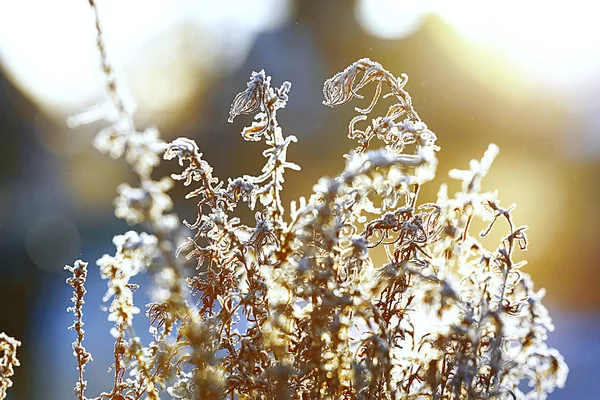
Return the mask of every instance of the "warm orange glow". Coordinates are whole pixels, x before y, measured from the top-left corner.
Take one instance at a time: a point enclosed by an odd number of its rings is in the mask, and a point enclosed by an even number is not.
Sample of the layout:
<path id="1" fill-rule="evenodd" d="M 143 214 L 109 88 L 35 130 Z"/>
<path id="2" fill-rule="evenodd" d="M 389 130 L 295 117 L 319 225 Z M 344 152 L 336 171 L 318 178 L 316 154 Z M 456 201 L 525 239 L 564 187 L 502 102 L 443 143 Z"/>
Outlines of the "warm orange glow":
<path id="1" fill-rule="evenodd" d="M 600 5 L 594 2 L 579 0 L 572 1 L 567 4 L 563 2 L 549 2 L 540 0 L 524 1 L 510 0 L 491 4 L 479 1 L 462 1 L 450 2 L 433 0 L 410 3 L 393 0 L 361 0 L 357 8 L 360 23 L 371 33 L 379 37 L 390 38 L 402 37 L 412 32 L 425 14 L 436 14 L 451 24 L 469 40 L 499 50 L 515 63 L 515 65 L 532 76 L 543 80 L 570 81 L 579 81 L 596 73 L 600 65 L 600 50 L 596 43 L 600 32 L 600 26 L 596 21 Z"/>

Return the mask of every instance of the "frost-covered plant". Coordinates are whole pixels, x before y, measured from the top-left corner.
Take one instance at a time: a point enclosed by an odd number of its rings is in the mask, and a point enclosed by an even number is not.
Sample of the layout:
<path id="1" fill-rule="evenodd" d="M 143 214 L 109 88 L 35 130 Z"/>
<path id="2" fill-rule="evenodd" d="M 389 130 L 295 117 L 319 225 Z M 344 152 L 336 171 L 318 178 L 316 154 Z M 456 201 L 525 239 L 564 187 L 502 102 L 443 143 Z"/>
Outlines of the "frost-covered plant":
<path id="1" fill-rule="evenodd" d="M 434 177 L 437 164 L 436 136 L 420 119 L 405 88 L 407 76 L 396 77 L 368 58 L 359 60 L 324 83 L 325 106 L 336 107 L 361 97 L 362 88 L 372 83 L 377 86 L 371 103 L 349 123 L 349 138 L 358 140 L 358 147 L 347 155 L 346 167 L 338 176 L 319 180 L 310 196 L 284 206 L 281 197 L 286 169 L 299 170 L 299 166 L 287 160 L 287 149 L 297 138 L 284 135 L 277 121 L 277 112 L 286 106 L 291 85 L 288 81 L 276 88 L 265 71 L 253 72 L 245 90 L 236 96 L 230 109 L 230 121 L 243 114 L 255 115 L 253 123 L 241 131 L 244 141 L 265 141 L 265 165 L 260 176 L 246 175 L 225 181 L 217 177 L 193 140 L 181 137 L 166 145 L 155 130 L 136 131 L 131 110 L 123 102 L 106 55 L 95 4 L 89 0 L 96 15 L 97 42 L 112 101 L 70 120 L 73 125 L 104 117 L 111 124 L 97 135 L 95 146 L 113 157 L 123 157 L 137 174 L 138 183 L 119 185 L 115 214 L 131 224 L 141 224 L 153 234 L 130 231 L 114 237 L 115 255 L 104 255 L 97 263 L 109 286 L 105 296 L 114 339 L 113 387 L 95 398 L 126 399 L 157 399 L 162 393 L 180 399 L 543 399 L 556 387 L 563 387 L 568 369 L 559 353 L 545 344 L 547 333 L 554 328 L 542 301 L 543 291 L 534 291 L 530 276 L 521 270 L 526 263 L 513 261 L 513 252 L 527 249 L 526 226 L 515 225 L 510 208 L 501 207 L 494 193 L 483 193 L 480 185 L 499 149 L 491 144 L 480 161 L 472 160 L 468 170 L 451 170 L 450 177 L 462 181 L 462 190 L 451 197 L 443 184 L 434 203 L 419 203 L 419 188 Z M 183 171 L 171 177 L 191 188 L 186 198 L 197 201 L 195 222 L 182 224 L 170 211 L 170 178 L 155 181 L 151 176 L 161 154 L 165 160 L 177 160 Z M 84 367 L 92 358 L 83 346 L 82 310 L 88 264 L 78 260 L 70 270 L 77 338 L 73 345 L 80 374 L 75 389 L 76 398 L 85 399 Z M 153 278 L 152 303 L 145 305 L 154 340 L 144 347 L 131 322 L 140 309 L 134 305 L 135 275 L 146 272 Z M 508 231 L 495 250 L 488 250 L 470 233 L 473 220 L 488 221 L 483 237 L 503 221 Z M 381 97 L 394 100 L 383 117 L 374 117 L 366 127 L 359 128 Z M 255 211 L 255 225 L 242 224 L 235 211 L 240 203 Z M 197 272 L 186 277 L 180 252 L 197 262 Z M 385 262 L 375 262 L 375 249 L 381 249 Z M 524 394 L 522 381 L 529 382 L 531 389 Z M 379 140 L 384 147 L 369 150 Z"/>
<path id="2" fill-rule="evenodd" d="M 5 398 L 7 394 L 7 389 L 11 387 L 13 383 L 10 378 L 14 375 L 14 367 L 21 365 L 16 355 L 17 347 L 21 345 L 21 342 L 9 336 L 2 332 L 0 332 L 0 400 Z"/>

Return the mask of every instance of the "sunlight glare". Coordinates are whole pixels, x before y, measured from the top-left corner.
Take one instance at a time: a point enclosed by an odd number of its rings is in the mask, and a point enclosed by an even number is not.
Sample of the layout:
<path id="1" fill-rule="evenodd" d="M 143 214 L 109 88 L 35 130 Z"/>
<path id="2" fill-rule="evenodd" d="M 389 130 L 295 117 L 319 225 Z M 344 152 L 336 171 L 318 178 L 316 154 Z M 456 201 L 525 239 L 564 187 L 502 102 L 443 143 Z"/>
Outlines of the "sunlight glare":
<path id="1" fill-rule="evenodd" d="M 600 4 L 591 1 L 573 0 L 567 3 L 536 0 L 522 1 L 510 0 L 492 3 L 469 0 L 453 2 L 429 0 L 417 4 L 394 0 L 361 0 L 357 12 L 362 13 L 359 17 L 371 34 L 380 37 L 402 37 L 407 35 L 399 25 L 417 23 L 424 14 L 436 14 L 456 28 L 460 34 L 472 42 L 496 49 L 507 56 L 517 66 L 534 78 L 554 81 L 558 83 L 580 81 L 596 74 L 600 66 L 600 48 L 596 43 L 600 33 L 600 24 L 596 22 Z M 405 18 L 414 15 L 418 16 L 406 23 Z M 370 14 L 378 18 L 368 18 Z"/>
<path id="2" fill-rule="evenodd" d="M 125 72 L 139 82 L 128 85 L 139 92 L 131 93 L 141 101 L 140 108 L 145 101 L 154 107 L 182 100 L 173 94 L 186 95 L 191 85 L 189 80 L 190 70 L 196 69 L 195 76 L 205 68 L 234 69 L 244 60 L 255 37 L 260 31 L 277 28 L 289 15 L 288 1 L 266 0 L 251 3 L 240 0 L 220 2 L 185 0 L 162 1 L 158 0 L 129 0 L 125 1 L 103 1 L 98 4 L 105 40 L 112 63 L 119 76 Z M 104 82 L 95 45 L 95 33 L 92 13 L 86 1 L 53 0 L 19 0 L 0 10 L 0 62 L 5 74 L 33 100 L 47 110 L 70 113 L 98 100 L 104 90 Z M 191 49 L 181 46 L 182 37 L 190 27 L 197 30 Z M 151 55 L 159 57 L 150 59 L 147 48 L 159 48 Z"/>
<path id="3" fill-rule="evenodd" d="M 385 39 L 393 39 L 401 37 L 405 37 L 409 35 L 419 28 L 423 18 L 427 12 L 427 7 L 424 7 L 425 2 L 410 2 L 383 0 L 362 0 L 356 3 L 356 17 L 360 25 L 370 33 L 377 37 Z M 388 19 L 381 16 L 394 16 Z"/>

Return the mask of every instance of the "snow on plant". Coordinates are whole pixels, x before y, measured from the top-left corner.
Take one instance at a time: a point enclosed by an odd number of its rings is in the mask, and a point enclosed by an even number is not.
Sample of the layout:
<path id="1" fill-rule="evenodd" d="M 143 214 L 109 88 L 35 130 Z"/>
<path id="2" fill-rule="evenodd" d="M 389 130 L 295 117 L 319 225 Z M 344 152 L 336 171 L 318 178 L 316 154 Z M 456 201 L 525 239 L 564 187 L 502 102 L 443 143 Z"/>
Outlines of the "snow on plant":
<path id="1" fill-rule="evenodd" d="M 97 135 L 96 148 L 116 158 L 123 157 L 137 174 L 138 183 L 119 185 L 115 214 L 131 224 L 140 224 L 153 233 L 128 232 L 114 237 L 115 256 L 105 255 L 97 263 L 108 286 L 106 297 L 114 339 L 114 386 L 95 399 L 157 399 L 162 395 L 183 399 L 544 399 L 555 388 L 564 386 L 568 369 L 561 355 L 544 343 L 553 323 L 541 301 L 544 291 L 534 291 L 531 279 L 512 255 L 527 248 L 526 226 L 516 225 L 509 208 L 501 207 L 495 193 L 483 193 L 480 185 L 499 149 L 491 144 L 480 161 L 472 160 L 468 170 L 452 170 L 449 177 L 462 181 L 462 191 L 451 196 L 444 184 L 435 203 L 419 203 L 419 189 L 434 177 L 437 164 L 436 136 L 420 119 L 405 88 L 408 76 L 396 77 L 375 62 L 362 58 L 324 83 L 324 104 L 335 108 L 362 96 L 367 85 L 376 84 L 373 100 L 350 121 L 348 137 L 357 140 L 358 146 L 346 156 L 346 167 L 338 176 L 321 178 L 309 196 L 285 206 L 281 198 L 286 171 L 301 168 L 287 159 L 287 148 L 298 139 L 284 135 L 276 116 L 289 102 L 290 82 L 275 86 L 265 71 L 253 72 L 245 90 L 234 98 L 229 121 L 246 114 L 254 119 L 240 134 L 245 141 L 264 141 L 266 162 L 259 176 L 246 175 L 225 181 L 215 175 L 194 141 L 183 137 L 164 144 L 155 128 L 139 132 L 134 125 L 131 109 L 124 104 L 106 55 L 94 0 L 89 0 L 96 17 L 97 40 L 111 101 L 70 120 L 73 125 L 104 117 L 110 124 Z M 82 311 L 87 264 L 77 260 L 68 281 L 74 288 L 74 330 L 79 334 L 73 346 L 80 370 L 75 396 L 86 400 L 84 367 L 92 358 L 83 346 Z M 182 222 L 171 212 L 170 179 L 153 180 L 152 171 L 161 156 L 166 160 L 176 160 L 183 171 L 170 177 L 191 189 L 186 198 L 198 203 L 194 222 Z M 136 335 L 132 316 L 141 310 L 134 305 L 135 275 L 147 272 L 153 279 L 153 302 L 145 306 L 154 340 L 145 347 Z M 505 226 L 506 234 L 496 249 L 487 250 L 470 231 L 475 219 L 490 223 L 480 236 Z M 255 224 L 243 225 L 235 212 L 240 202 L 255 211 Z M 386 112 L 361 128 L 380 99 L 393 99 Z M 184 256 L 197 262 L 197 273 L 186 277 L 182 268 Z M 382 264 L 374 262 L 373 249 L 383 249 L 387 260 Z"/>

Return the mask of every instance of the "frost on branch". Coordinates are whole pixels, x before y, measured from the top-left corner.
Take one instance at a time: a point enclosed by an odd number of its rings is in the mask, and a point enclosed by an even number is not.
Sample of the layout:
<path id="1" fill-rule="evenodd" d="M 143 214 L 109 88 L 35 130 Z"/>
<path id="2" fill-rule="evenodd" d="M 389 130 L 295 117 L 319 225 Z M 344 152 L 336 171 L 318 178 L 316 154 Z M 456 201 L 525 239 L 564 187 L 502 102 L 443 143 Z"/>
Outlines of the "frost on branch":
<path id="1" fill-rule="evenodd" d="M 287 161 L 287 148 L 293 142 L 297 142 L 297 138 L 292 135 L 284 138 L 276 117 L 277 110 L 285 107 L 289 99 L 288 94 L 291 88 L 291 83 L 286 81 L 278 88 L 271 88 L 271 78 L 262 69 L 259 73 L 253 72 L 247 85 L 247 89 L 236 96 L 231 106 L 229 122 L 233 122 L 235 117 L 242 114 L 251 114 L 257 112 L 255 119 L 251 126 L 243 129 L 242 135 L 246 141 L 259 141 L 264 134 L 266 143 L 270 148 L 264 151 L 263 156 L 268 159 L 260 176 L 256 177 L 247 175 L 243 178 L 257 187 L 256 194 L 262 205 L 280 215 L 284 212 L 280 197 L 280 193 L 283 189 L 285 169 L 300 170 L 299 165 Z"/>
<path id="2" fill-rule="evenodd" d="M 420 119 L 413 107 L 411 97 L 404 89 L 409 77 L 403 73 L 398 79 L 377 63 L 365 58 L 357 61 L 325 82 L 323 92 L 325 99 L 322 104 L 332 107 L 343 105 L 355 98 L 365 98 L 357 92 L 372 82 L 377 82 L 375 94 L 368 107 L 364 109 L 356 108 L 354 109 L 361 114 L 352 119 L 349 125 L 349 138 L 358 140 L 360 146 L 356 148 L 355 152 L 364 152 L 373 138 L 377 137 L 385 143 L 389 151 L 396 153 L 402 153 L 406 146 L 416 143 L 421 146 L 427 143 L 432 143 L 436 142 L 436 137 Z M 397 102 L 389 106 L 386 116 L 374 118 L 371 125 L 364 130 L 360 130 L 355 127 L 357 122 L 366 120 L 368 115 L 377 103 L 384 89 L 384 85 L 390 91 L 382 97 L 395 97 Z M 357 84 L 357 77 L 361 77 Z"/>

